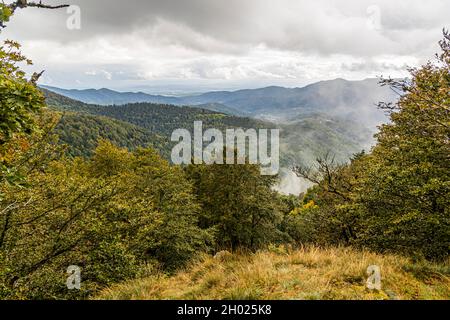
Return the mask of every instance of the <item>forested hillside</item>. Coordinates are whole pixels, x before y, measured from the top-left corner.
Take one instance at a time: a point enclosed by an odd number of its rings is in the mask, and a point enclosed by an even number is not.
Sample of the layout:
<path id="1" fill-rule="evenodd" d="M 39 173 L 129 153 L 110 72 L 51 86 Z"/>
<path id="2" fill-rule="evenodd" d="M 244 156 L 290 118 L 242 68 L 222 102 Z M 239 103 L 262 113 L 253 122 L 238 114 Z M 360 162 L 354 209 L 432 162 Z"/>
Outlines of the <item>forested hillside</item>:
<path id="1" fill-rule="evenodd" d="M 120 105 L 144 102 L 158 104 L 185 105 L 187 104 L 183 98 L 150 95 L 143 93 L 123 92 L 119 92 L 107 89 L 101 89 L 97 90 L 93 89 L 81 90 L 68 90 L 44 85 L 40 88 L 50 93 L 48 94 L 54 93 L 79 101 L 89 104 L 104 105 Z M 195 104 L 196 107 L 221 113 L 225 113 L 231 115 L 246 115 L 247 113 L 240 109 L 234 108 L 219 103 L 207 101 L 209 102 Z"/>
<path id="2" fill-rule="evenodd" d="M 116 142 L 121 146 L 131 147 L 147 145 L 152 142 L 165 155 L 170 154 L 170 135 L 175 129 L 184 128 L 192 132 L 194 121 L 202 121 L 205 128 L 215 128 L 222 130 L 229 128 L 279 128 L 281 132 L 281 144 L 282 164 L 286 168 L 296 165 L 303 165 L 312 164 L 316 158 L 329 153 L 334 155 L 337 161 L 346 162 L 352 154 L 359 152 L 364 148 L 369 149 L 373 141 L 371 132 L 367 127 L 352 120 L 318 113 L 298 115 L 283 123 L 276 124 L 246 117 L 240 117 L 204 109 L 189 107 L 183 107 L 145 103 L 128 104 L 117 106 L 111 106 L 89 105 L 60 95 L 47 90 L 42 89 L 45 94 L 47 103 L 53 109 L 64 111 L 71 111 L 70 121 L 65 120 L 68 126 L 59 125 L 56 129 L 61 134 L 62 140 L 78 150 L 75 154 L 89 154 L 92 150 L 94 140 L 90 139 L 89 143 L 83 142 L 75 136 L 81 137 L 69 126 L 76 121 L 83 130 L 90 131 L 87 137 L 115 137 L 111 141 Z M 109 125 L 114 124 L 113 133 L 105 132 L 107 118 L 120 120 L 117 122 L 109 121 Z M 128 138 L 122 135 L 134 127 L 134 132 L 127 133 L 131 138 L 129 143 L 124 143 Z M 134 125 L 119 129 L 116 126 L 125 126 L 124 122 Z M 93 115 L 101 116 L 94 121 Z M 92 117 L 81 116 L 88 113 Z M 85 147 L 89 150 L 80 153 Z M 93 125 L 92 131 L 87 128 Z M 103 123 L 99 129 L 98 123 Z"/>
<path id="3" fill-rule="evenodd" d="M 371 130 L 361 123 L 340 117 L 334 117 L 324 114 L 313 113 L 305 115 L 300 115 L 292 118 L 279 127 L 282 127 L 281 139 L 283 156 L 285 163 L 292 165 L 312 165 L 318 157 L 322 157 L 329 153 L 334 157 L 336 162 L 345 163 L 354 154 L 359 152 L 364 149 L 369 151 L 374 142 Z"/>
<path id="4" fill-rule="evenodd" d="M 63 114 L 53 132 L 58 134 L 60 143 L 64 144 L 68 146 L 68 154 L 72 156 L 91 156 L 98 144 L 99 140 L 104 139 L 110 141 L 116 145 L 131 150 L 141 147 L 151 147 L 158 151 L 164 158 L 169 159 L 170 155 L 170 150 L 168 141 L 165 137 L 152 133 L 148 130 L 125 122 L 101 116 L 97 116 L 81 113 L 70 112 Z"/>
<path id="5" fill-rule="evenodd" d="M 257 120 L 229 115 L 199 108 L 183 107 L 145 103 L 130 104 L 117 106 L 111 106 L 89 105 L 60 95 L 41 88 L 46 98 L 46 102 L 50 109 L 62 112 L 63 116 L 54 131 L 60 136 L 60 142 L 68 144 L 70 155 L 91 155 L 96 146 L 99 139 L 106 139 L 121 147 L 125 147 L 131 150 L 141 147 L 153 146 L 164 158 L 169 159 L 171 148 L 173 144 L 170 140 L 172 132 L 179 128 L 189 129 L 192 133 L 194 121 L 202 121 L 204 128 L 216 128 L 222 130 L 233 128 L 272 128 L 273 124 Z"/>
<path id="6" fill-rule="evenodd" d="M 197 109 L 189 107 L 181 107 L 170 105 L 165 105 L 146 103 L 138 103 L 116 106 L 108 106 L 86 105 L 78 110 L 94 114 L 109 117 L 131 123 L 147 129 L 154 133 L 170 137 L 173 131 L 179 128 L 192 129 L 195 121 L 203 121 L 205 128 L 216 128 L 220 130 L 227 128 L 234 128 L 238 127 L 247 128 L 258 128 L 263 127 L 267 128 L 267 124 L 261 121 L 245 118 L 227 115 L 203 109 Z"/>

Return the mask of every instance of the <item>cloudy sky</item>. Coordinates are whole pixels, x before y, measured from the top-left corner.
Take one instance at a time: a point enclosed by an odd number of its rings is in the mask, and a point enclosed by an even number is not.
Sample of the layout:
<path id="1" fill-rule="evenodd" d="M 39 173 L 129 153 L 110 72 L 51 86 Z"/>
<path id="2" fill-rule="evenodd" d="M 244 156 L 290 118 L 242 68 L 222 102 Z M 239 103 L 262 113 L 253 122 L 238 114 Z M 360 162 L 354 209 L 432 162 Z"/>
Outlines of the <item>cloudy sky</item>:
<path id="1" fill-rule="evenodd" d="M 300 86 L 317 81 L 336 78 L 359 79 L 383 75 L 396 77 L 405 75 L 405 66 L 417 66 L 429 59 L 438 50 L 437 43 L 441 36 L 441 29 L 450 27 L 450 1 L 446 0 L 308 0 L 73 0 L 68 0 L 70 4 L 79 6 L 81 26 L 76 29 L 77 10 L 45 10 L 33 9 L 19 10 L 0 37 L 17 40 L 23 44 L 25 54 L 35 61 L 34 70 L 46 69 L 41 83 L 66 88 L 110 88 L 118 90 L 140 90 L 156 93 L 177 93 L 224 89 L 251 88 L 269 85 Z M 48 0 L 47 3 L 54 4 L 64 1 Z"/>

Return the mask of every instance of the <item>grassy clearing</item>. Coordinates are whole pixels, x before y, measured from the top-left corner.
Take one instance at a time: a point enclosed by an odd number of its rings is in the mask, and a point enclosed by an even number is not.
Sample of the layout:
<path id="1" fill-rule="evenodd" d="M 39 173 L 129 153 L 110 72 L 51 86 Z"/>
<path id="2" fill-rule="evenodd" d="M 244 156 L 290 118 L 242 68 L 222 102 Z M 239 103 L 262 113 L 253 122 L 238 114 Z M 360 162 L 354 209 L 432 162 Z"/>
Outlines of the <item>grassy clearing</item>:
<path id="1" fill-rule="evenodd" d="M 248 299 L 252 300 L 267 299 L 450 299 L 450 264 L 413 263 L 410 259 L 393 255 L 382 255 L 346 248 L 338 248 L 322 249 L 311 247 L 287 252 L 283 247 L 253 254 L 238 254 L 228 255 L 219 259 L 204 255 L 184 271 L 171 276 L 160 274 L 148 278 L 131 281 L 105 289 L 96 299 Z M 367 271 L 369 265 L 377 265 L 381 267 L 382 287 L 380 291 L 366 289 Z"/>

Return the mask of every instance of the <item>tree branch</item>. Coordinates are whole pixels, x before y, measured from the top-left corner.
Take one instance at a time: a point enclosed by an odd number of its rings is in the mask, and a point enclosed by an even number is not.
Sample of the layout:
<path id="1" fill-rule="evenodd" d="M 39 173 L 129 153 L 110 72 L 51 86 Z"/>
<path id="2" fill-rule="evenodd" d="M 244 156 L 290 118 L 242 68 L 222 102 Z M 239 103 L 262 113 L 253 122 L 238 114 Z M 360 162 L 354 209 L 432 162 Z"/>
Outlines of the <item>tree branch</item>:
<path id="1" fill-rule="evenodd" d="M 10 8 L 13 14 L 17 8 L 24 9 L 22 8 L 32 7 L 48 9 L 58 9 L 67 7 L 71 6 L 66 4 L 62 5 L 51 5 L 43 4 L 40 0 L 39 3 L 35 2 L 29 2 L 26 0 L 17 0 L 17 1 L 9 5 L 9 9 Z"/>

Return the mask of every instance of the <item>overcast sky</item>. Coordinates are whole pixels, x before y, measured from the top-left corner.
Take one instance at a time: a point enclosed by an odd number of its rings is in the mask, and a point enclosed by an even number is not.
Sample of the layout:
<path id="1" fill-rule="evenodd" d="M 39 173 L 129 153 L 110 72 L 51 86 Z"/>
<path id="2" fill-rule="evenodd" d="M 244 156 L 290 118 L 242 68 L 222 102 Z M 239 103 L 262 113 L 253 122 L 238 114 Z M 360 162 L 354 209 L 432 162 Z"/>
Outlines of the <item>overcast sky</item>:
<path id="1" fill-rule="evenodd" d="M 35 62 L 34 70 L 46 69 L 41 83 L 66 88 L 97 88 L 106 87 L 121 90 L 144 90 L 149 92 L 202 91 L 217 89 L 251 88 L 269 85 L 300 86 L 320 80 L 339 78 L 358 79 L 383 75 L 396 77 L 405 75 L 405 66 L 417 66 L 429 60 L 437 50 L 442 28 L 450 28 L 450 1 L 446 0 L 318 0 L 125 0 L 69 0 L 71 4 L 78 5 L 81 10 L 81 29 L 67 29 L 67 20 L 74 17 L 65 10 L 45 10 L 33 9 L 19 10 L 0 37 L 17 40 L 23 44 L 25 54 Z M 56 4 L 62 1 L 47 0 L 47 3 Z"/>

